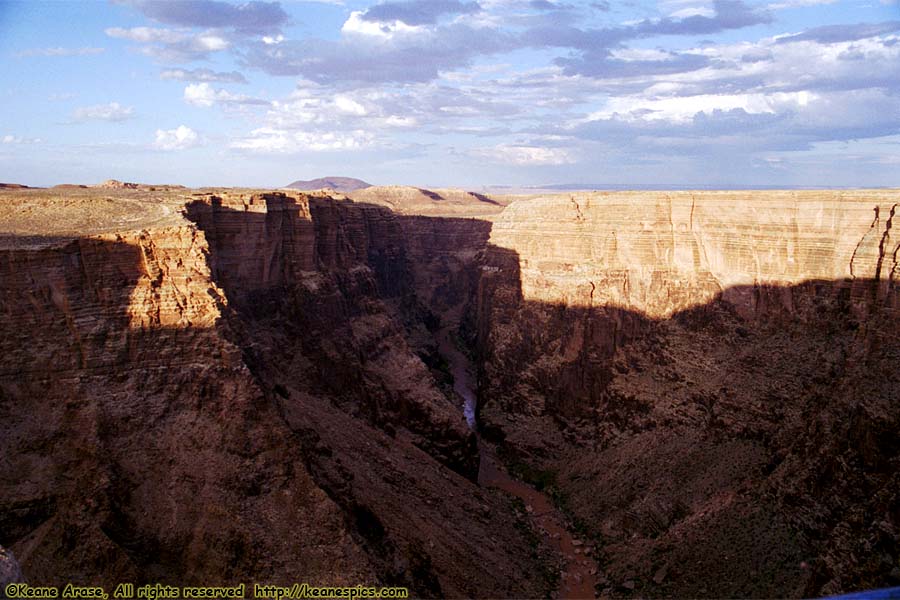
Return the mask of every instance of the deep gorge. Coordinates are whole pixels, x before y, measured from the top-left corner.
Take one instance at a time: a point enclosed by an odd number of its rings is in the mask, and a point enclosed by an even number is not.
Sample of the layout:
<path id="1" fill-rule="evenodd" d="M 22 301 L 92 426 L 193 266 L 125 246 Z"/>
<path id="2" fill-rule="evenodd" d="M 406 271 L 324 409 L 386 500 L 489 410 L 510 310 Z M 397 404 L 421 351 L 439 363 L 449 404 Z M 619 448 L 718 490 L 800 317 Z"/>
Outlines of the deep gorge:
<path id="1" fill-rule="evenodd" d="M 891 235 L 896 202 L 887 192 L 831 193 L 584 194 L 522 200 L 496 208 L 473 196 L 479 214 L 428 209 L 393 210 L 380 203 L 295 194 L 216 191 L 181 200 L 179 219 L 159 226 L 79 237 L 7 240 L 0 266 L 0 426 L 2 433 L 0 544 L 14 550 L 27 578 L 47 582 L 313 582 L 405 584 L 422 597 L 542 597 L 556 589 L 555 556 L 511 497 L 478 483 L 479 447 L 459 407 L 436 334 L 449 325 L 477 367 L 478 429 L 512 471 L 552 496 L 597 553 L 599 592 L 614 596 L 811 596 L 890 585 L 899 559 L 900 374 L 898 238 Z"/>

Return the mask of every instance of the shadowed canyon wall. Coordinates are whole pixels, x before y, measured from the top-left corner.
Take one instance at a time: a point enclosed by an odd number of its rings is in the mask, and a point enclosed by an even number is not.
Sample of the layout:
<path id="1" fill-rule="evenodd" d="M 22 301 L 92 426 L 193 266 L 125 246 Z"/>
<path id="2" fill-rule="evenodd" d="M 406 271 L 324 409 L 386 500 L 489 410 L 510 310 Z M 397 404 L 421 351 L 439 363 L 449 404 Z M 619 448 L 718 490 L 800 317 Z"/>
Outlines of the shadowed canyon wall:
<path id="1" fill-rule="evenodd" d="M 592 194 L 514 202 L 494 222 L 479 289 L 480 419 L 485 434 L 502 441 L 512 461 L 547 470 L 557 493 L 604 550 L 606 592 L 611 595 L 686 596 L 806 596 L 894 584 L 898 566 L 898 442 L 900 383 L 895 366 L 900 355 L 898 256 L 900 240 L 892 231 L 897 195 L 890 193 L 768 193 Z"/>

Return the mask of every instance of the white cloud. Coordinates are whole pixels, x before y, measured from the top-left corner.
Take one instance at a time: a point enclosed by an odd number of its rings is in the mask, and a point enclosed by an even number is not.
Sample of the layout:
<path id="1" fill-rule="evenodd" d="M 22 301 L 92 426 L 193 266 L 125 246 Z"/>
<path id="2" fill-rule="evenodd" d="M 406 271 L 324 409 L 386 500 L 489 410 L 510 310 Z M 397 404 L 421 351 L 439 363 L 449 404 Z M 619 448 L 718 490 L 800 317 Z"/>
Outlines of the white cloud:
<path id="1" fill-rule="evenodd" d="M 226 49 L 230 46 L 228 41 L 221 37 L 216 35 L 201 35 L 196 38 L 196 41 L 200 48 L 210 51 L 218 51 Z"/>
<path id="2" fill-rule="evenodd" d="M 712 17 L 716 14 L 711 1 L 707 0 L 664 0 L 659 3 L 660 10 L 669 18 L 683 19 L 695 16 Z"/>
<path id="3" fill-rule="evenodd" d="M 109 103 L 76 108 L 73 114 L 76 121 L 98 120 L 116 122 L 123 121 L 132 117 L 134 112 L 133 107 L 126 107 L 121 105 L 117 102 Z"/>
<path id="4" fill-rule="evenodd" d="M 197 33 L 187 29 L 177 29 L 144 27 L 124 28 L 115 27 L 106 29 L 105 33 L 111 37 L 127 40 L 142 44 L 141 52 L 166 61 L 179 62 L 196 60 L 204 58 L 211 53 L 225 50 L 231 46 L 229 40 L 213 30 Z"/>
<path id="5" fill-rule="evenodd" d="M 344 95 L 339 95 L 335 97 L 335 105 L 339 111 L 350 115 L 363 116 L 367 114 L 367 110 L 363 105 Z"/>
<path id="6" fill-rule="evenodd" d="M 687 123 L 700 113 L 710 114 L 716 111 L 728 111 L 739 109 L 749 114 L 774 114 L 785 108 L 802 107 L 818 97 L 807 91 L 790 92 L 739 94 L 708 94 L 659 98 L 651 98 L 628 96 L 611 98 L 604 109 L 590 114 L 587 121 L 617 119 L 628 121 L 653 121 L 662 120 L 674 123 Z"/>
<path id="7" fill-rule="evenodd" d="M 627 61 L 671 60 L 672 56 L 670 53 L 659 49 L 637 48 L 619 48 L 611 51 L 611 56 L 614 58 Z"/>
<path id="8" fill-rule="evenodd" d="M 249 137 L 233 141 L 230 146 L 235 149 L 264 153 L 299 153 L 307 151 L 315 152 L 357 150 L 372 145 L 375 139 L 372 133 L 362 130 L 331 132 L 289 131 L 266 127 L 253 130 Z"/>
<path id="9" fill-rule="evenodd" d="M 158 129 L 156 132 L 156 138 L 154 146 L 162 150 L 170 151 L 187 149 L 199 145 L 200 141 L 199 135 L 192 129 L 181 124 L 178 128 L 167 130 Z"/>
<path id="10" fill-rule="evenodd" d="M 111 37 L 143 43 L 176 43 L 181 42 L 189 38 L 188 34 L 184 32 L 175 30 L 162 28 L 136 27 L 128 29 L 116 27 L 105 29 L 106 34 Z"/>
<path id="11" fill-rule="evenodd" d="M 825 4 L 832 4 L 838 0 L 782 0 L 782 1 L 769 4 L 766 8 L 770 10 L 780 10 L 789 8 L 793 8 L 813 6 Z"/>
<path id="12" fill-rule="evenodd" d="M 183 97 L 185 102 L 194 106 L 203 107 L 210 107 L 217 103 L 227 104 L 264 105 L 268 105 L 269 101 L 238 94 L 233 94 L 223 89 L 215 89 L 208 83 L 204 82 L 202 83 L 190 84 L 185 88 Z"/>
<path id="13" fill-rule="evenodd" d="M 201 68 L 197 69 L 171 69 L 163 70 L 160 74 L 160 78 L 164 80 L 210 82 L 247 83 L 246 78 L 240 73 L 236 71 L 228 72 L 218 72 L 208 69 Z"/>
<path id="14" fill-rule="evenodd" d="M 382 124 L 388 127 L 401 128 L 407 128 L 416 127 L 419 122 L 415 117 L 392 115 L 379 120 Z"/>
<path id="15" fill-rule="evenodd" d="M 341 33 L 350 36 L 355 36 L 386 41 L 390 41 L 398 37 L 405 37 L 422 34 L 428 31 L 426 27 L 409 25 L 402 21 L 396 20 L 386 22 L 369 20 L 363 18 L 364 11 L 352 11 L 349 17 L 342 27 Z"/>
<path id="16" fill-rule="evenodd" d="M 7 134 L 0 137 L 0 143 L 6 145 L 33 144 L 40 143 L 43 141 L 39 138 L 27 138 L 9 134 Z"/>
<path id="17" fill-rule="evenodd" d="M 189 84 L 184 91 L 184 100 L 189 104 L 202 107 L 210 107 L 216 102 L 216 91 L 206 82 L 197 84 Z"/>
<path id="18" fill-rule="evenodd" d="M 576 162 L 576 158 L 570 150 L 562 148 L 554 148 L 526 145 L 515 145 L 501 144 L 490 148 L 479 149 L 473 152 L 475 156 L 497 162 L 518 166 L 560 165 L 569 164 Z"/>

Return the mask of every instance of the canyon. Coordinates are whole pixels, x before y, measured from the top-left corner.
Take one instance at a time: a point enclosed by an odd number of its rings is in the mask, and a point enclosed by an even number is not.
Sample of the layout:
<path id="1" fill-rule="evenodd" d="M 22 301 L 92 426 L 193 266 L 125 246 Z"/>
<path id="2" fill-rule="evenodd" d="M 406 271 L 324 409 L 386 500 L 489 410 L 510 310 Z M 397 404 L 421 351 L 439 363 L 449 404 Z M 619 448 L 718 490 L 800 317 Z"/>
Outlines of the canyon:
<path id="1" fill-rule="evenodd" d="M 0 545 L 13 551 L 25 580 L 38 585 L 73 583 L 110 586 L 122 581 L 208 585 L 246 582 L 403 585 L 419 597 L 808 597 L 900 584 L 900 240 L 893 226 L 900 196 L 893 190 L 573 193 L 509 197 L 395 186 L 316 192 L 137 186 L 128 188 L 0 189 Z"/>

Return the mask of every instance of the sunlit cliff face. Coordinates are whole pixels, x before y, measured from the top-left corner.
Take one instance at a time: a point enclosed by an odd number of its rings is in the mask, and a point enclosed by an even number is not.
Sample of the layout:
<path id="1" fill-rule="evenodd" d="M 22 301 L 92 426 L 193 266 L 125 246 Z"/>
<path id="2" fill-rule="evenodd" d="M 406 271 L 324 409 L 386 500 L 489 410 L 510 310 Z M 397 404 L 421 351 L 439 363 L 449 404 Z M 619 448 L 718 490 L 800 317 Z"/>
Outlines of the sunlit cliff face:
<path id="1" fill-rule="evenodd" d="M 489 243 L 518 255 L 523 299 L 576 307 L 620 307 L 657 319 L 668 318 L 676 312 L 707 303 L 720 293 L 741 311 L 752 310 L 751 298 L 744 297 L 753 286 L 787 286 L 809 281 L 849 282 L 856 279 L 880 280 L 884 288 L 897 274 L 897 259 L 900 237 L 890 229 L 897 196 L 887 192 L 801 192 L 705 192 L 577 194 L 513 202 L 494 222 Z"/>

